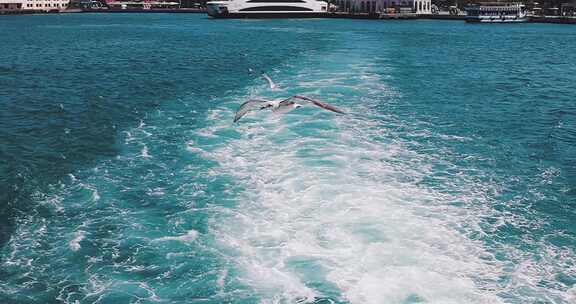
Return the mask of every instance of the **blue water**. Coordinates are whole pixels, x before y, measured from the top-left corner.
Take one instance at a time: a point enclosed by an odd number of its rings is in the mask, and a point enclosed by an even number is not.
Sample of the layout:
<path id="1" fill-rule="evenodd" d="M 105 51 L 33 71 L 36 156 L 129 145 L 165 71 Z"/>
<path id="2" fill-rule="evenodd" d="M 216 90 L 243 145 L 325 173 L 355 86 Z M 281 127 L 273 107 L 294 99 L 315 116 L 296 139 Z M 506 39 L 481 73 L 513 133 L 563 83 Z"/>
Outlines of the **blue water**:
<path id="1" fill-rule="evenodd" d="M 197 14 L 71 14 L 1 17 L 0 108 L 0 303 L 574 303 L 576 299 L 576 94 L 576 33 L 572 27 L 537 24 L 489 26 L 437 21 L 386 22 L 354 20 L 212 20 Z M 281 98 L 296 94 L 310 95 L 339 107 L 349 114 L 341 115 L 308 107 L 283 115 L 251 113 L 236 124 L 231 123 L 237 106 L 250 97 Z M 267 72 L 280 87 L 275 91 L 249 69 Z"/>

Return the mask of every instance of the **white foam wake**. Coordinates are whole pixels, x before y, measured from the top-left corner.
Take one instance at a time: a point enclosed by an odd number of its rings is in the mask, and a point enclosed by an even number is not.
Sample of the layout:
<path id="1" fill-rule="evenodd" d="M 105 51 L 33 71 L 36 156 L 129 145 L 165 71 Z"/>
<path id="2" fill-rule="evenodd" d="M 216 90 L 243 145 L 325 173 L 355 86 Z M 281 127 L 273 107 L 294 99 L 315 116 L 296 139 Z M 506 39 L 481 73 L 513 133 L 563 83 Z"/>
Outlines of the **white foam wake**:
<path id="1" fill-rule="evenodd" d="M 195 230 L 191 230 L 186 233 L 186 234 L 178 236 L 167 236 L 155 239 L 154 241 L 177 241 L 185 243 L 188 243 L 194 241 L 198 236 L 198 232 Z"/>
<path id="2" fill-rule="evenodd" d="M 74 237 L 69 243 L 69 248 L 73 251 L 78 251 L 81 247 L 80 243 L 85 237 L 85 232 L 80 230 L 74 233 Z"/>
<path id="3" fill-rule="evenodd" d="M 321 297 L 335 298 L 353 303 L 403 303 L 420 301 L 430 303 L 500 303 L 484 282 L 496 279 L 499 267 L 481 245 L 468 239 L 457 229 L 462 221 L 471 220 L 461 210 L 450 206 L 455 197 L 425 187 L 420 182 L 430 171 L 435 156 L 418 154 L 406 148 L 403 142 L 391 140 L 379 119 L 366 114 L 371 111 L 364 103 L 347 104 L 349 112 L 364 113 L 364 117 L 353 115 L 337 117 L 330 113 L 309 109 L 279 117 L 261 115 L 238 126 L 241 137 L 211 151 L 207 149 L 200 154 L 216 161 L 220 164 L 219 173 L 231 176 L 246 190 L 239 196 L 237 208 L 220 210 L 221 218 L 215 219 L 212 228 L 217 240 L 243 274 L 239 280 L 257 290 L 265 303 L 284 303 Z M 337 74 L 327 82 L 332 89 L 340 84 L 347 88 L 349 97 L 369 91 L 386 92 L 377 76 L 358 71 L 358 82 L 372 81 L 373 86 L 355 91 L 354 80 Z M 211 114 L 215 124 L 197 132 L 198 137 L 210 136 L 210 130 L 219 130 L 230 120 L 232 111 L 220 108 Z M 345 108 L 336 101 L 336 93 L 326 101 Z"/>

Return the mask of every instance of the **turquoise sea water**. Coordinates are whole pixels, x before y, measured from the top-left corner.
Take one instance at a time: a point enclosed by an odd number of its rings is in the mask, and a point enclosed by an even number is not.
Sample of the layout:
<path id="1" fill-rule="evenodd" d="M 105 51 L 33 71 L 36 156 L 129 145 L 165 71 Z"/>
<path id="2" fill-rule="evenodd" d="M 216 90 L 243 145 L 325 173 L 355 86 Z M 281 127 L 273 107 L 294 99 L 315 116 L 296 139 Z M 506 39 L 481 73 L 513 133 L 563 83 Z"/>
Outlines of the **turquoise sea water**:
<path id="1" fill-rule="evenodd" d="M 498 26 L 432 21 L 386 22 L 354 20 L 212 20 L 200 14 L 67 15 L 1 17 L 0 75 L 0 303 L 548 303 L 576 302 L 576 52 L 576 33 L 573 27 L 529 24 Z M 237 106 L 250 97 L 281 98 L 300 93 L 334 104 L 350 114 L 343 116 L 313 108 L 303 108 L 284 115 L 254 112 L 235 125 L 231 122 Z M 248 69 L 267 72 L 281 88 L 275 91 Z"/>

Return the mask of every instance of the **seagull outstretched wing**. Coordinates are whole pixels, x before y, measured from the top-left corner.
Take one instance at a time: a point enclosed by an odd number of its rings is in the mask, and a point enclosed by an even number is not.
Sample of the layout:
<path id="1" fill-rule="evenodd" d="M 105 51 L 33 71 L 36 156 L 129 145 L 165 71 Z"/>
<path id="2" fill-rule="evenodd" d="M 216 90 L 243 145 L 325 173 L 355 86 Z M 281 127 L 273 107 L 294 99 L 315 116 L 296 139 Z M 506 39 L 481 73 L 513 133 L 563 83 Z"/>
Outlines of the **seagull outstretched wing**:
<path id="1" fill-rule="evenodd" d="M 259 110 L 264 109 L 270 106 L 270 101 L 263 100 L 257 99 L 252 99 L 245 102 L 241 105 L 240 106 L 236 113 L 234 118 L 234 122 L 236 122 L 240 119 L 246 114 L 250 111 L 257 109 Z"/>
<path id="2" fill-rule="evenodd" d="M 280 106 L 286 106 L 292 104 L 296 102 L 295 100 L 298 100 L 303 101 L 307 103 L 310 103 L 321 108 L 334 112 L 342 114 L 346 114 L 345 112 L 329 104 L 300 95 L 296 95 L 280 102 Z"/>

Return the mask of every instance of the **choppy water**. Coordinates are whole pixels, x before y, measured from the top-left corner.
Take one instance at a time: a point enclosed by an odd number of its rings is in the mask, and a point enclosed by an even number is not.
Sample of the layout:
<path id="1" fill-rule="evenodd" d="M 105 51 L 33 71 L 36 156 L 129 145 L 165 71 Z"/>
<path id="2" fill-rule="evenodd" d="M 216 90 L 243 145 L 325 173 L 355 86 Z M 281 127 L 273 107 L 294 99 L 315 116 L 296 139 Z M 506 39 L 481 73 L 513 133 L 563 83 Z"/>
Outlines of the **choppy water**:
<path id="1" fill-rule="evenodd" d="M 533 24 L 490 26 L 438 21 L 380 22 L 354 20 L 212 20 L 200 15 L 75 15 L 19 16 L 0 19 L 2 33 L 0 72 L 0 303 L 573 303 L 576 299 L 576 109 L 574 84 L 576 80 L 576 34 L 572 27 Z M 231 123 L 236 107 L 249 97 L 280 98 L 294 94 L 309 95 L 334 104 L 350 114 L 342 116 L 308 107 L 283 115 L 251 114 L 236 125 Z M 274 91 L 250 69 L 266 71 L 281 87 Z"/>

